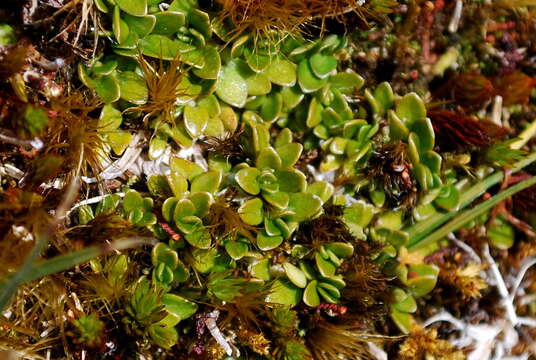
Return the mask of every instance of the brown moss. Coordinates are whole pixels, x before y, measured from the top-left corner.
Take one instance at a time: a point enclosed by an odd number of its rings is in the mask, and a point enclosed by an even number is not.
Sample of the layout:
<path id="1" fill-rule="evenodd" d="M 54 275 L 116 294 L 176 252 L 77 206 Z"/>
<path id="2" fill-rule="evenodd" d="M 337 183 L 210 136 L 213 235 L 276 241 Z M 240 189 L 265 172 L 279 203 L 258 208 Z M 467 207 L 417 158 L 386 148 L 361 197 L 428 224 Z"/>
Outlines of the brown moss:
<path id="1" fill-rule="evenodd" d="M 400 348 L 397 359 L 400 360 L 423 360 L 427 359 L 446 360 L 462 360 L 466 358 L 463 352 L 458 350 L 454 347 L 446 340 L 437 339 L 437 330 L 433 329 L 424 329 L 416 326 L 412 331 L 410 336 L 406 339 Z"/>
<path id="2" fill-rule="evenodd" d="M 354 11 L 363 17 L 364 8 L 358 4 L 358 0 L 234 0 L 218 0 L 222 7 L 220 18 L 224 20 L 229 19 L 235 27 L 233 33 L 235 37 L 249 31 L 257 38 L 265 36 L 272 37 L 274 31 L 282 38 L 285 34 L 296 35 L 302 32 L 305 25 L 310 24 L 312 19 L 319 18 L 321 30 L 323 33 L 326 18 L 333 18 L 345 22 L 343 14 Z"/>

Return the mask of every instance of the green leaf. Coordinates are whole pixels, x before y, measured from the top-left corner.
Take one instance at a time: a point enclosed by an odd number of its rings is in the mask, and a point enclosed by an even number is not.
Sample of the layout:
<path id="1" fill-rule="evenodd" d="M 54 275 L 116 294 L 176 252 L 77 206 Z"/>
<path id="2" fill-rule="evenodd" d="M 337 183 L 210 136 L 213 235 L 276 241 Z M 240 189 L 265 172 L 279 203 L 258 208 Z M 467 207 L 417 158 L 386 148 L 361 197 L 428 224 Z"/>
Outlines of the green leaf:
<path id="1" fill-rule="evenodd" d="M 441 208 L 450 211 L 457 210 L 460 204 L 460 193 L 454 184 L 452 184 L 447 186 L 447 192 L 446 196 L 441 196 L 441 194 L 437 197 L 434 203 Z"/>
<path id="2" fill-rule="evenodd" d="M 303 296 L 303 300 L 306 305 L 311 307 L 315 307 L 320 305 L 320 298 L 318 294 L 317 287 L 318 283 L 317 280 L 312 280 L 307 286 L 305 289 Z"/>
<path id="3" fill-rule="evenodd" d="M 189 199 L 193 203 L 196 209 L 195 215 L 200 218 L 204 217 L 208 214 L 211 204 L 213 200 L 211 193 L 207 192 L 194 192 L 190 194 Z"/>
<path id="4" fill-rule="evenodd" d="M 284 240 L 282 236 L 268 236 L 264 230 L 258 232 L 256 240 L 257 242 L 257 246 L 263 251 L 268 251 L 277 248 L 283 241 Z"/>
<path id="5" fill-rule="evenodd" d="M 116 79 L 110 75 L 105 75 L 95 80 L 93 84 L 95 90 L 100 97 L 104 103 L 111 103 L 117 101 L 120 97 L 120 87 Z"/>
<path id="6" fill-rule="evenodd" d="M 199 175 L 193 179 L 190 188 L 191 192 L 207 192 L 213 194 L 217 192 L 219 188 L 222 181 L 222 174 L 217 171 L 208 171 Z"/>
<path id="7" fill-rule="evenodd" d="M 308 185 L 306 191 L 311 194 L 318 196 L 322 201 L 324 203 L 328 201 L 330 199 L 334 192 L 334 187 L 332 184 L 325 181 L 319 181 Z"/>
<path id="8" fill-rule="evenodd" d="M 172 40 L 166 36 L 162 35 L 155 34 L 151 34 L 141 39 L 140 46 L 141 50 L 144 55 L 165 60 L 173 60 L 177 58 L 182 51 L 184 51 L 184 48 L 178 40 Z"/>
<path id="9" fill-rule="evenodd" d="M 274 60 L 269 55 L 265 55 L 261 54 L 257 51 L 251 51 L 248 47 L 243 47 L 243 54 L 246 61 L 249 66 L 254 72 L 259 73 L 266 69 Z M 249 36 L 244 37 L 249 41 Z"/>
<path id="10" fill-rule="evenodd" d="M 409 334 L 412 328 L 412 323 L 413 325 L 414 321 L 412 317 L 409 313 L 399 311 L 393 308 L 391 311 L 390 315 L 392 320 L 403 333 L 408 334 Z"/>
<path id="11" fill-rule="evenodd" d="M 219 53 L 216 47 L 210 45 L 202 48 L 202 54 L 204 61 L 204 65 L 201 69 L 197 68 L 193 69 L 193 73 L 197 76 L 203 79 L 217 79 L 219 73 L 221 69 L 221 58 Z"/>
<path id="12" fill-rule="evenodd" d="M 143 200 L 141 196 L 138 192 L 134 190 L 131 190 L 126 193 L 124 198 L 123 201 L 123 208 L 128 212 L 138 209 L 141 209 L 143 206 Z"/>
<path id="13" fill-rule="evenodd" d="M 188 19 L 189 25 L 197 30 L 207 39 L 211 37 L 212 32 L 211 28 L 210 19 L 207 13 L 195 8 L 188 12 Z"/>
<path id="14" fill-rule="evenodd" d="M 250 266 L 250 274 L 256 278 L 263 280 L 268 281 L 271 279 L 270 270 L 270 260 L 268 259 L 263 259 L 259 261 Z"/>
<path id="15" fill-rule="evenodd" d="M 138 16 L 133 16 L 126 14 L 121 18 L 128 24 L 130 31 L 135 31 L 137 35 L 141 38 L 143 38 L 151 33 L 154 28 L 156 23 L 156 19 L 154 15 Z"/>
<path id="16" fill-rule="evenodd" d="M 416 93 L 409 93 L 402 98 L 399 102 L 396 107 L 396 113 L 402 121 L 411 123 L 419 119 L 422 119 L 426 117 L 426 109 L 423 102 L 420 98 Z"/>
<path id="17" fill-rule="evenodd" d="M 364 85 L 365 81 L 361 76 L 350 70 L 346 72 L 340 72 L 335 75 L 330 77 L 329 80 L 331 87 L 338 90 L 344 94 L 350 94 L 355 91 L 359 89 Z"/>
<path id="18" fill-rule="evenodd" d="M 270 288 L 270 291 L 266 299 L 267 302 L 277 304 L 287 305 L 292 307 L 296 305 L 300 302 L 302 295 L 302 290 L 298 288 L 285 279 L 276 279 Z"/>
<path id="19" fill-rule="evenodd" d="M 299 193 L 294 193 L 290 195 L 289 210 L 293 211 L 296 214 L 288 217 L 290 221 L 301 222 L 308 219 L 312 216 L 316 214 L 320 210 L 322 203 L 320 199 L 314 195 L 307 193 L 301 192 Z"/>
<path id="20" fill-rule="evenodd" d="M 239 260 L 247 254 L 249 250 L 248 243 L 243 241 L 227 240 L 229 241 L 226 241 L 224 246 L 226 251 L 229 255 L 229 256 L 235 260 Z"/>
<path id="21" fill-rule="evenodd" d="M 295 85 L 296 81 L 297 74 L 296 69 L 296 65 L 288 60 L 282 59 L 278 57 L 271 62 L 268 66 L 264 72 L 270 81 L 273 83 L 281 86 L 290 87 Z"/>
<path id="22" fill-rule="evenodd" d="M 349 243 L 337 242 L 333 242 L 331 243 L 325 244 L 325 248 L 331 251 L 337 256 L 341 258 L 344 258 L 352 256 L 354 251 L 354 247 L 350 244 Z"/>
<path id="23" fill-rule="evenodd" d="M 502 250 L 506 250 L 510 248 L 514 243 L 515 237 L 515 232 L 513 227 L 506 222 L 502 216 L 498 216 L 492 220 L 491 224 L 487 230 L 487 237 L 489 238 L 490 244 L 497 248 Z"/>
<path id="24" fill-rule="evenodd" d="M 425 295 L 432 291 L 437 283 L 437 278 L 439 273 L 439 269 L 436 265 L 422 264 L 410 266 L 408 270 L 408 279 L 405 284 L 410 288 L 411 293 L 416 297 L 420 297 Z"/>
<path id="25" fill-rule="evenodd" d="M 211 244 L 211 240 L 212 240 L 209 232 L 204 229 L 200 230 L 185 234 L 185 240 L 193 246 L 197 248 L 203 249 L 207 249 L 210 248 Z"/>
<path id="26" fill-rule="evenodd" d="M 258 179 L 261 174 L 259 170 L 255 168 L 248 167 L 239 170 L 235 175 L 235 179 L 238 184 L 243 190 L 252 195 L 256 195 L 260 193 L 260 189 Z"/>
<path id="27" fill-rule="evenodd" d="M 301 88 L 304 93 L 310 93 L 318 90 L 327 83 L 327 78 L 321 79 L 316 76 L 312 71 L 309 61 L 307 59 L 303 59 L 298 66 L 298 82 Z"/>
<path id="28" fill-rule="evenodd" d="M 300 157 L 303 149 L 303 145 L 296 143 L 290 143 L 277 147 L 276 146 L 276 151 L 281 159 L 282 160 L 281 164 L 281 168 L 288 168 L 294 166 Z"/>
<path id="29" fill-rule="evenodd" d="M 134 72 L 126 71 L 120 72 L 117 76 L 121 92 L 121 98 L 134 104 L 145 104 L 148 99 L 148 91 L 146 83 L 144 78 Z"/>
<path id="30" fill-rule="evenodd" d="M 382 114 L 388 111 L 392 107 L 394 99 L 394 95 L 391 87 L 388 82 L 382 82 L 375 89 L 373 94 L 374 98 L 379 106 L 380 111 Z"/>
<path id="31" fill-rule="evenodd" d="M 114 0 L 115 2 L 119 7 L 119 8 L 128 14 L 136 16 L 142 16 L 146 15 L 147 11 L 147 0 Z"/>
<path id="32" fill-rule="evenodd" d="M 202 167 L 195 163 L 178 157 L 175 157 L 170 160 L 170 168 L 172 173 L 176 173 L 181 175 L 185 177 L 190 180 L 199 175 L 205 171 Z"/>
<path id="33" fill-rule="evenodd" d="M 305 191 L 307 184 L 305 175 L 300 171 L 294 168 L 290 168 L 286 170 L 276 171 L 275 174 L 278 180 L 279 186 L 279 190 L 284 192 L 293 193 L 297 193 Z"/>
<path id="34" fill-rule="evenodd" d="M 430 119 L 426 118 L 421 118 L 412 122 L 410 126 L 410 130 L 416 133 L 419 138 L 420 142 L 420 152 L 431 151 L 434 146 L 435 136 L 432 125 Z"/>
<path id="35" fill-rule="evenodd" d="M 123 20 L 121 18 L 119 7 L 115 6 L 112 21 L 112 27 L 114 35 L 118 43 L 120 44 L 126 41 L 129 35 L 129 28 L 126 22 Z"/>
<path id="36" fill-rule="evenodd" d="M 222 68 L 216 90 L 216 93 L 219 98 L 230 105 L 240 108 L 244 107 L 246 103 L 248 91 L 247 83 L 238 70 L 236 62 L 232 61 Z"/>
<path id="37" fill-rule="evenodd" d="M 330 260 L 325 259 L 321 256 L 320 252 L 315 252 L 315 262 L 318 270 L 323 277 L 330 277 L 334 275 L 335 275 L 336 267 Z"/>
<path id="38" fill-rule="evenodd" d="M 260 153 L 257 158 L 256 163 L 256 167 L 261 170 L 266 169 L 277 169 L 281 168 L 282 161 L 278 153 L 271 147 L 265 147 Z"/>
<path id="39" fill-rule="evenodd" d="M 155 160 L 161 157 L 164 153 L 168 144 L 167 142 L 167 138 L 163 138 L 159 136 L 155 136 L 150 140 L 148 154 L 150 160 Z"/>
<path id="40" fill-rule="evenodd" d="M 295 285 L 300 288 L 305 288 L 307 284 L 307 279 L 304 273 L 297 267 L 291 264 L 291 263 L 287 262 L 283 263 L 283 269 L 284 269 L 287 276 L 291 282 Z"/>
<path id="41" fill-rule="evenodd" d="M 98 126 L 99 126 L 99 132 L 106 132 L 116 130 L 121 124 L 122 120 L 122 116 L 120 111 L 116 109 L 110 104 L 106 104 L 102 109 L 100 114 Z"/>
<path id="42" fill-rule="evenodd" d="M 259 198 L 254 198 L 246 201 L 239 207 L 238 212 L 241 218 L 246 224 L 253 225 L 259 225 L 263 220 L 263 201 Z"/>
<path id="43" fill-rule="evenodd" d="M 322 122 L 322 116 L 324 108 L 321 104 L 320 105 L 314 96 L 310 101 L 307 115 L 306 124 L 308 127 L 313 128 L 318 125 Z"/>
<path id="44" fill-rule="evenodd" d="M 169 349 L 178 342 L 178 334 L 174 327 L 170 327 L 157 324 L 154 324 L 149 327 L 148 331 L 151 339 L 154 343 L 163 348 Z"/>
<path id="45" fill-rule="evenodd" d="M 207 125 L 209 119 L 208 110 L 202 107 L 186 105 L 184 109 L 184 122 L 186 129 L 188 133 L 192 138 L 196 138 L 201 136 Z"/>
<path id="46" fill-rule="evenodd" d="M 336 69 L 338 63 L 336 58 L 332 56 L 328 55 L 324 55 L 320 53 L 315 53 L 309 60 L 312 72 L 319 78 L 321 79 L 325 78 L 330 75 L 331 72 Z"/>
<path id="47" fill-rule="evenodd" d="M 261 73 L 254 73 L 246 78 L 248 90 L 248 95 L 255 96 L 265 95 L 271 92 L 272 87 L 271 83 L 269 79 L 265 74 Z"/>
<path id="48" fill-rule="evenodd" d="M 179 31 L 180 28 L 185 25 L 185 15 L 180 12 L 164 11 L 166 12 L 159 12 L 152 15 L 157 19 L 151 34 L 168 35 L 172 35 Z"/>
<path id="49" fill-rule="evenodd" d="M 166 294 L 162 295 L 161 304 L 164 305 L 166 310 L 177 317 L 181 320 L 189 318 L 197 312 L 198 306 L 197 304 L 182 297 L 171 293 Z"/>
<path id="50" fill-rule="evenodd" d="M 281 94 L 283 98 L 284 109 L 289 110 L 293 109 L 294 108 L 303 100 L 305 96 L 301 91 L 301 90 L 298 86 L 295 86 L 291 87 L 283 87 L 281 90 Z"/>

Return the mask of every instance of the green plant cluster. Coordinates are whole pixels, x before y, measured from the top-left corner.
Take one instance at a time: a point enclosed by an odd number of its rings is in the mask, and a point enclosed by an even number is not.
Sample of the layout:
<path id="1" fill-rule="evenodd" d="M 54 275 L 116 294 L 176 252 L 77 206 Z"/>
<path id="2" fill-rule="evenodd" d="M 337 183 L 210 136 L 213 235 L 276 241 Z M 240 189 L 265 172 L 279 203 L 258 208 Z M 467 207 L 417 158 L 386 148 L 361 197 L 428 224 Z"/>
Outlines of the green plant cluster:
<path id="1" fill-rule="evenodd" d="M 231 301 L 240 295 L 246 282 L 268 283 L 267 304 L 294 307 L 301 303 L 313 308 L 324 303 L 339 304 L 346 284 L 339 269 L 355 250 L 352 242 L 326 241 L 320 237 L 310 244 L 298 243 L 296 233 L 305 224 L 324 213 L 323 207 L 329 204 L 345 207 L 341 218 L 355 239 L 381 242 L 384 248 L 380 253 L 370 254 L 387 272 L 396 276 L 404 287 L 393 289 L 392 317 L 403 332 L 410 329 L 410 313 L 415 311 L 415 297 L 423 296 L 434 288 L 438 269 L 424 263 L 407 265 L 397 262 L 398 251 L 408 245 L 409 237 L 405 229 L 411 222 L 423 220 L 434 211 L 455 210 L 459 205 L 459 192 L 454 178 L 445 178 L 441 171 L 441 156 L 434 151 L 434 133 L 423 102 L 415 92 L 401 97 L 394 94 L 388 83 L 381 83 L 374 89 L 363 88 L 364 79 L 341 64 L 350 50 L 344 37 L 333 35 L 313 41 L 287 37 L 279 46 L 245 35 L 235 40 L 228 38 L 226 25 L 198 8 L 194 1 L 176 0 L 166 9 L 159 8 L 158 2 L 132 1 L 97 2 L 99 10 L 111 17 L 110 34 L 115 54 L 96 60 L 89 67 L 79 66 L 80 77 L 106 103 L 101 116 L 111 134 L 117 136 L 122 114 L 133 119 L 127 109 L 150 103 L 151 97 L 138 57 L 154 58 L 176 67 L 175 59 L 189 66 L 181 68 L 180 94 L 176 100 L 171 121 L 164 121 L 158 114 L 149 120 L 154 133 L 149 144 L 149 159 L 158 159 L 167 147 L 196 147 L 207 137 L 220 138 L 222 142 L 240 128 L 244 129 L 239 139 L 242 161 L 235 161 L 223 153 L 211 150 L 202 161 L 178 157 L 170 158 L 168 175 L 154 175 L 148 179 L 149 191 L 159 198 L 156 208 L 151 198 L 144 198 L 136 191 L 128 190 L 120 202 L 123 216 L 137 226 L 146 226 L 163 241 L 152 250 L 151 281 L 141 279 L 134 289 L 128 313 L 160 346 L 169 347 L 176 341 L 175 322 L 165 317 L 166 299 L 178 297 L 174 292 L 193 279 L 192 273 L 207 279 L 201 282 L 201 289 L 220 300 Z M 414 181 L 418 199 L 411 219 L 401 210 L 387 208 L 385 191 L 377 181 L 366 177 L 368 161 L 381 146 L 401 143 L 407 154 L 407 176 Z M 330 182 L 314 180 L 313 175 L 297 163 L 310 151 L 318 151 L 319 172 L 348 178 L 347 184 L 336 189 Z M 219 204 L 227 200 L 226 211 L 237 215 L 232 231 L 215 232 L 213 208 Z M 231 188 L 237 193 L 229 201 L 221 196 Z M 161 218 L 177 237 L 166 232 L 156 218 Z M 129 144 L 116 136 L 110 143 Z M 285 261 L 277 260 L 276 254 L 284 254 Z M 119 130 L 122 136 L 130 133 Z"/>

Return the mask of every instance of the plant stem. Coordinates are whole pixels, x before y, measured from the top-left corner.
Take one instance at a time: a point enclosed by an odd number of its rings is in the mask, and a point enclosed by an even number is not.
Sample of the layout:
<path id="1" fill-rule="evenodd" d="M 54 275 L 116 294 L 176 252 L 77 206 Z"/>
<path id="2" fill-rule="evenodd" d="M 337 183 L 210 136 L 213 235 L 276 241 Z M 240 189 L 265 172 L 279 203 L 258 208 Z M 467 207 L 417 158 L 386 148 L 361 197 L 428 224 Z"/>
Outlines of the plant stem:
<path id="1" fill-rule="evenodd" d="M 528 127 L 521 132 L 518 137 L 520 139 L 510 144 L 511 149 L 521 149 L 536 133 L 536 118 Z"/>

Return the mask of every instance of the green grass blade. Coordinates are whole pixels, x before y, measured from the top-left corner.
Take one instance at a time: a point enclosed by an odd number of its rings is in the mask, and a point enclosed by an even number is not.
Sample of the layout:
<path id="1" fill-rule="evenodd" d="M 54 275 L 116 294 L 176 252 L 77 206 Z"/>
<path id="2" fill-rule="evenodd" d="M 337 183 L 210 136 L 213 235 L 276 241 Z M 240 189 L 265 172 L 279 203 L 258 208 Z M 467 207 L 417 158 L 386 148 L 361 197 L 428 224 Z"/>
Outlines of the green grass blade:
<path id="1" fill-rule="evenodd" d="M 465 224 L 475 219 L 491 209 L 494 206 L 520 191 L 535 184 L 536 184 L 536 176 L 532 177 L 506 189 L 506 190 L 500 192 L 491 198 L 483 202 L 471 209 L 462 212 L 452 220 L 428 236 L 412 246 L 409 247 L 414 250 L 424 247 L 443 238 L 451 232 L 457 230 Z"/>
<path id="2" fill-rule="evenodd" d="M 32 258 L 32 262 L 26 267 L 26 263 L 10 278 L 8 278 L 6 284 L 0 284 L 0 312 L 8 304 L 11 297 L 19 286 L 24 283 L 38 279 L 44 276 L 67 270 L 97 257 L 116 250 L 121 250 L 147 244 L 153 244 L 156 240 L 152 238 L 134 237 L 117 240 L 107 245 L 89 247 L 81 250 L 61 255 L 36 263 L 33 261 L 37 258 L 29 256 L 28 261 Z M 35 249 L 38 256 L 41 252 L 36 244 L 32 253 Z"/>
<path id="3" fill-rule="evenodd" d="M 36 241 L 34 246 L 22 265 L 18 271 L 9 278 L 5 284 L 0 284 L 0 311 L 2 311 L 8 304 L 12 296 L 20 285 L 25 282 L 24 279 L 32 274 L 32 267 L 35 261 L 46 247 L 50 238 L 50 234 L 46 232 L 44 233 L 38 233 L 36 236 Z"/>
<path id="4" fill-rule="evenodd" d="M 418 243 L 433 231 L 446 222 L 458 214 L 459 210 L 455 211 L 445 212 L 438 212 L 404 230 L 408 233 L 410 240 L 409 247 L 415 246 Z M 465 191 L 461 194 L 460 209 L 464 208 L 470 204 L 476 199 L 482 195 L 491 187 L 501 182 L 505 176 L 503 170 L 490 175 L 470 188 Z M 524 159 L 516 163 L 514 167 L 510 170 L 514 173 L 522 169 L 535 161 L 536 161 L 536 152 L 529 155 Z"/>

